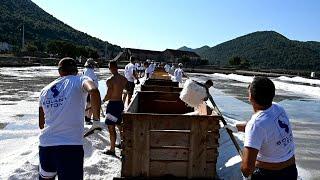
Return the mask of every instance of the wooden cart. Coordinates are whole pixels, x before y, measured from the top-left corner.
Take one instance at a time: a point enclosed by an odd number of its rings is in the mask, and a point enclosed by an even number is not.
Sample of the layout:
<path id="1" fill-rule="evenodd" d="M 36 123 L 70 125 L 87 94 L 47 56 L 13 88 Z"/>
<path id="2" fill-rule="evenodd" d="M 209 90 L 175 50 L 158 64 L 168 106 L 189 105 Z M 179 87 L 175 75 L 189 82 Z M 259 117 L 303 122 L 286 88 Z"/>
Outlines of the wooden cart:
<path id="1" fill-rule="evenodd" d="M 162 67 L 162 69 L 160 68 L 161 69 L 156 69 L 153 73 L 151 77 L 151 79 L 158 79 L 167 80 L 171 80 L 171 76 L 166 72 L 165 71 Z"/>
<path id="2" fill-rule="evenodd" d="M 219 124 L 220 116 L 216 115 L 204 104 L 198 107 L 201 115 L 183 115 L 186 113 L 195 111 L 179 99 L 179 93 L 159 92 L 138 92 L 129 106 L 128 110 L 123 116 L 123 135 L 122 166 L 121 174 L 122 178 L 137 178 L 135 177 L 150 178 L 154 177 L 161 178 L 165 177 L 188 178 L 205 178 L 212 179 L 216 177 L 216 165 L 218 153 Z"/>
<path id="3" fill-rule="evenodd" d="M 166 86 L 179 87 L 179 82 L 174 82 L 170 80 L 158 79 L 149 79 L 145 81 L 144 85 L 149 85 L 162 86 Z"/>
<path id="4" fill-rule="evenodd" d="M 155 91 L 170 92 L 181 92 L 182 90 L 182 88 L 169 86 L 165 86 L 149 85 L 141 85 L 141 91 Z"/>

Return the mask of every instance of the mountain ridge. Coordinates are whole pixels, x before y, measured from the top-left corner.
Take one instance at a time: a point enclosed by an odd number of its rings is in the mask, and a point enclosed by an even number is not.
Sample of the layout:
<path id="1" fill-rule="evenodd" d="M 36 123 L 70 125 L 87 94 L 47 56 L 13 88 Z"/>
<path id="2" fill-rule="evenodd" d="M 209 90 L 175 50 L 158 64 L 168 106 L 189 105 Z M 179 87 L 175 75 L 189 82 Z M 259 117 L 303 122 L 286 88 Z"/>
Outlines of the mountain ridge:
<path id="1" fill-rule="evenodd" d="M 219 44 L 199 53 L 202 58 L 208 59 L 209 63 L 212 64 L 225 66 L 229 65 L 229 60 L 234 57 L 239 57 L 248 60 L 253 68 L 278 69 L 310 70 L 320 70 L 320 42 L 314 41 L 304 41 L 291 40 L 279 33 L 274 31 L 259 31 L 250 33 Z"/>
<path id="2" fill-rule="evenodd" d="M 112 56 L 122 49 L 121 48 L 108 42 L 92 36 L 88 34 L 75 29 L 51 15 L 30 0 L 2 0 L 0 6 L 0 11 L 2 15 L 0 17 L 0 42 L 7 42 L 17 48 L 21 48 L 21 43 L 22 31 L 21 33 L 22 24 L 24 24 L 25 30 L 25 40 L 26 44 L 30 43 L 36 46 L 40 50 L 44 51 L 46 48 L 46 44 L 48 41 L 57 40 L 65 41 L 74 43 L 74 44 L 93 48 L 99 51 L 103 51 L 108 47 L 108 55 Z"/>

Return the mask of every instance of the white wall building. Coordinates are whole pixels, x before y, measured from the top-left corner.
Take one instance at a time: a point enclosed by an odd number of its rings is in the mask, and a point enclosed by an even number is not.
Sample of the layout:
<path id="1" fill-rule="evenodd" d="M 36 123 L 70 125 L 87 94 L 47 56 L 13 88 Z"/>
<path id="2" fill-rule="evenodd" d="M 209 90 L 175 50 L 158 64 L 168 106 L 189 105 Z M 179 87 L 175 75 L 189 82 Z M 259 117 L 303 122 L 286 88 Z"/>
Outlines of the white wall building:
<path id="1" fill-rule="evenodd" d="M 11 45 L 6 42 L 0 42 L 0 51 L 10 51 L 11 49 Z"/>

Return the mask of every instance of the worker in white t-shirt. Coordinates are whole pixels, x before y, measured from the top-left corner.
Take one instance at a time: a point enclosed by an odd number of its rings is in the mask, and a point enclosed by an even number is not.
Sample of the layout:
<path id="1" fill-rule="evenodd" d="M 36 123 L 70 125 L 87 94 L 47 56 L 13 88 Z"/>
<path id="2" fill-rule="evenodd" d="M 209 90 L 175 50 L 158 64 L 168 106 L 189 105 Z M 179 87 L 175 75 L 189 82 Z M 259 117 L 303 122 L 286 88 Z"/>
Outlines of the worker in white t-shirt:
<path id="1" fill-rule="evenodd" d="M 135 62 L 135 67 L 137 76 L 140 77 L 140 63 L 139 62 Z"/>
<path id="2" fill-rule="evenodd" d="M 187 76 L 184 74 L 183 68 L 182 70 L 183 64 L 181 63 L 179 63 L 178 66 L 177 70 L 176 68 L 174 72 L 175 81 L 179 82 L 181 85 L 182 81 L 182 77 L 183 77 Z"/>
<path id="3" fill-rule="evenodd" d="M 153 71 L 152 73 L 152 67 L 150 67 L 148 62 L 146 62 L 148 61 L 144 62 L 145 71 L 144 75 L 146 79 L 149 79 L 152 75 Z"/>
<path id="4" fill-rule="evenodd" d="M 149 66 L 151 67 L 152 73 L 154 72 L 156 67 L 156 63 L 153 61 L 152 60 Z"/>
<path id="5" fill-rule="evenodd" d="M 126 78 L 128 81 L 126 88 L 125 87 L 126 92 L 124 93 L 123 100 L 123 101 L 125 105 L 127 101 L 128 102 L 127 104 L 129 105 L 131 101 L 132 96 L 134 91 L 135 85 L 134 81 L 136 80 L 136 84 L 139 84 L 140 82 L 137 75 L 137 71 L 135 67 L 135 58 L 136 57 L 132 56 L 130 58 L 130 63 L 128 63 L 125 67 L 124 73 Z"/>
<path id="6" fill-rule="evenodd" d="M 165 70 L 168 74 L 170 70 L 170 66 L 167 62 L 164 67 Z"/>
<path id="7" fill-rule="evenodd" d="M 86 76 L 77 76 L 78 71 L 76 61 L 71 58 L 63 58 L 58 65 L 58 69 L 60 77 L 42 89 L 39 99 L 39 126 L 41 130 L 39 138 L 39 157 L 40 161 L 39 166 L 39 179 L 55 179 L 56 174 L 61 179 L 83 179 L 83 167 L 84 155 L 83 146 L 84 124 L 84 114 L 87 95 L 90 94 L 91 98 L 91 105 L 93 112 L 93 126 L 101 128 L 100 121 L 100 110 L 101 102 L 99 90 L 91 79 Z"/>
<path id="8" fill-rule="evenodd" d="M 170 68 L 168 73 L 171 75 L 174 75 L 174 72 L 176 68 L 175 69 L 175 64 L 173 62 Z"/>
<path id="9" fill-rule="evenodd" d="M 140 67 L 138 71 L 139 71 L 139 76 L 140 78 L 144 76 L 145 68 L 143 63 L 141 61 L 140 63 Z"/>
<path id="10" fill-rule="evenodd" d="M 98 63 L 91 58 L 89 58 L 84 65 L 83 75 L 90 77 L 93 81 L 96 86 L 97 88 L 98 86 L 98 78 L 94 71 L 94 68 L 97 67 L 98 67 Z M 92 114 L 91 106 L 90 101 L 90 95 L 88 95 L 87 100 L 86 111 L 85 120 L 86 124 L 92 124 L 91 120 Z"/>
<path id="11" fill-rule="evenodd" d="M 255 77 L 249 87 L 249 100 L 253 106 L 254 114 L 248 122 L 244 124 L 237 124 L 234 126 L 227 125 L 226 127 L 235 132 L 238 131 L 245 131 L 245 136 L 243 154 L 241 168 L 242 173 L 246 177 L 251 176 L 251 180 L 260 179 L 281 179 L 290 180 L 297 179 L 297 171 L 295 163 L 295 154 L 294 156 L 295 147 L 293 139 L 292 128 L 288 117 L 284 109 L 278 104 L 272 102 L 275 95 L 275 87 L 272 81 L 266 77 Z"/>

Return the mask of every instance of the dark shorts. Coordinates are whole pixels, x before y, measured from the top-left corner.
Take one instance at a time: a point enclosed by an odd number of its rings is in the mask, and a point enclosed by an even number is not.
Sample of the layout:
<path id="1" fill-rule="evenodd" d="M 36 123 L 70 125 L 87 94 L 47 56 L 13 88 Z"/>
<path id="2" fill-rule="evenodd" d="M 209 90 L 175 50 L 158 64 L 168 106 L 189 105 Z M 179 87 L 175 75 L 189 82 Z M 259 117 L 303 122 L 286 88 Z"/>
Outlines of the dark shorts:
<path id="1" fill-rule="evenodd" d="M 39 147 L 39 157 L 40 161 L 39 166 L 39 180 L 46 179 L 54 179 L 57 174 L 59 180 L 67 180 L 72 179 L 83 180 L 83 165 L 84 153 L 82 145 L 63 145 L 57 146 Z"/>
<path id="2" fill-rule="evenodd" d="M 298 176 L 296 165 L 295 164 L 280 170 L 268 170 L 260 168 L 256 168 L 251 177 L 251 180 L 296 180 Z"/>
<path id="3" fill-rule="evenodd" d="M 128 95 L 133 95 L 134 90 L 135 86 L 134 82 L 132 82 L 128 81 L 126 85 L 125 89 Z"/>
<path id="4" fill-rule="evenodd" d="M 124 105 L 122 101 L 109 101 L 106 108 L 106 118 L 105 123 L 108 125 L 112 125 L 121 124 L 122 120 L 122 114 L 124 109 Z M 117 118 L 117 120 L 109 119 L 108 116 L 109 116 L 111 115 Z"/>

